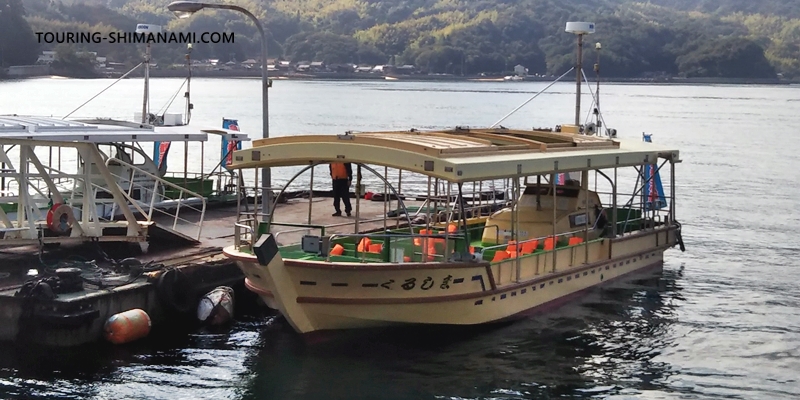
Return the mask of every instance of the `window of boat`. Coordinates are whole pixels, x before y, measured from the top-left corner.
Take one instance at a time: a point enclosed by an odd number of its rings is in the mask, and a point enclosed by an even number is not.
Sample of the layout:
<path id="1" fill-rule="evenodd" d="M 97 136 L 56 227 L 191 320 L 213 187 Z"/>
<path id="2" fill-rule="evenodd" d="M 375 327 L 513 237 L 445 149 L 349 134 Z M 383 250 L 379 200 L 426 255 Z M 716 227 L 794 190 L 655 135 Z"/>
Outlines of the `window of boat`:
<path id="1" fill-rule="evenodd" d="M 587 225 L 589 221 L 588 222 L 587 214 L 585 213 L 582 213 L 578 214 L 573 214 L 569 216 L 570 226 L 573 228 Z"/>

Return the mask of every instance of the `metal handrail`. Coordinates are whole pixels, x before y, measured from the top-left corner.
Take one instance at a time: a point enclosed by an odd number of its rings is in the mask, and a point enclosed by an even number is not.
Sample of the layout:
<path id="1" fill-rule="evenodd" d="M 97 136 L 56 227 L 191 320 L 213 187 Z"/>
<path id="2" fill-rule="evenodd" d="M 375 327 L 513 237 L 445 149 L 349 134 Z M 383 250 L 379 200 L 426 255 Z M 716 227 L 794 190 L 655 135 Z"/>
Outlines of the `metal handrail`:
<path id="1" fill-rule="evenodd" d="M 234 248 L 238 250 L 241 246 L 241 242 L 242 236 L 241 230 L 244 229 L 246 234 L 248 230 L 251 238 L 254 237 L 254 231 L 252 227 L 248 225 L 241 224 L 237 222 L 234 225 Z M 253 244 L 252 239 L 251 240 L 249 246 L 251 252 Z"/>
<path id="2" fill-rule="evenodd" d="M 157 183 L 175 189 L 179 191 L 179 196 L 173 222 L 173 230 L 177 229 L 177 223 L 179 219 L 183 221 L 191 223 L 190 221 L 179 217 L 180 209 L 182 205 L 189 208 L 197 211 L 197 208 L 188 205 L 184 205 L 183 194 L 186 193 L 190 195 L 194 198 L 200 199 L 202 206 L 200 210 L 200 216 L 199 221 L 196 225 L 198 226 L 197 238 L 199 239 L 202 233 L 203 222 L 207 205 L 207 199 L 200 194 L 180 186 L 167 181 L 160 177 L 125 161 L 110 156 L 105 162 L 106 166 L 112 161 L 128 167 L 137 172 L 153 179 Z M 152 212 L 155 208 L 153 207 L 154 201 L 151 197 L 150 211 L 147 215 L 149 221 L 152 217 Z M 153 198 L 157 194 L 154 189 Z M 134 185 L 131 179 L 130 186 Z M 161 195 L 162 197 L 166 198 L 165 196 Z"/>
<path id="3" fill-rule="evenodd" d="M 348 222 L 332 224 L 324 225 L 316 225 L 298 224 L 275 222 L 270 223 L 270 229 L 273 225 L 284 226 L 298 226 L 301 228 L 283 231 L 275 233 L 276 241 L 280 234 L 285 233 L 293 233 L 300 232 L 313 229 L 322 229 L 321 235 L 324 235 L 324 229 L 350 225 L 354 224 L 354 222 Z M 360 223 L 370 222 L 374 222 L 383 221 L 383 218 L 374 218 L 376 219 L 359 220 Z"/>

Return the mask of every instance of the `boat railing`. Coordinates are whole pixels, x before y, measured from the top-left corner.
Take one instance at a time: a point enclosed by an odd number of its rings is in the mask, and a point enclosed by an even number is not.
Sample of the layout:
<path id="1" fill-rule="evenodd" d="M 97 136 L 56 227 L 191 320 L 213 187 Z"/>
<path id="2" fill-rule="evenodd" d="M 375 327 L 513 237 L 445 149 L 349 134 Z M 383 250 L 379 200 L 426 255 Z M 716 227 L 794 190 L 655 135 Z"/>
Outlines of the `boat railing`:
<path id="1" fill-rule="evenodd" d="M 450 215 L 456 215 L 461 212 L 461 208 L 457 201 L 447 201 L 455 197 L 454 195 L 448 196 L 432 196 L 425 198 L 419 208 L 412 216 L 416 217 L 427 214 L 437 214 L 441 212 L 449 212 Z M 463 212 L 467 213 L 471 213 L 475 216 L 479 217 L 484 215 L 483 210 L 488 207 L 492 210 L 485 214 L 490 215 L 494 212 L 493 208 L 502 208 L 507 206 L 514 201 L 506 197 L 501 200 L 484 200 L 479 196 L 476 204 L 475 198 L 470 198 L 466 193 L 464 196 L 465 202 L 469 202 L 468 206 L 463 208 Z M 432 203 L 436 205 L 443 204 L 442 211 L 435 205 L 433 211 L 429 212 Z M 477 215 L 474 215 L 477 210 Z"/>
<path id="2" fill-rule="evenodd" d="M 114 158 L 109 158 L 106 163 L 114 162 L 130 168 L 131 175 L 140 174 L 152 179 L 153 186 L 147 187 L 133 181 L 132 177 L 113 176 L 119 178 L 118 183 L 127 181 L 128 187 L 126 193 L 128 202 L 133 205 L 142 215 L 146 216 L 148 222 L 153 220 L 154 212 L 165 216 L 171 221 L 171 230 L 183 232 L 187 226 L 194 232 L 186 235 L 198 240 L 202 233 L 203 222 L 207 205 L 207 199 L 200 194 L 170 182 L 158 176 L 127 162 Z M 148 197 L 140 196 L 140 199 L 149 199 L 149 204 L 132 197 L 134 186 L 145 193 Z M 165 194 L 167 187 L 177 194 L 177 198 L 170 197 Z M 195 213 L 199 216 L 192 220 L 185 217 L 187 211 Z M 116 202 L 112 205 L 111 214 L 112 219 L 116 213 Z M 169 211 L 174 208 L 174 212 Z"/>
<path id="3" fill-rule="evenodd" d="M 289 223 L 273 222 L 270 223 L 270 227 L 275 226 L 293 227 L 298 228 L 276 232 L 275 235 L 276 241 L 280 235 L 290 233 L 296 233 L 306 231 L 310 234 L 312 230 L 320 229 L 320 236 L 325 236 L 325 229 L 335 228 L 345 226 L 354 225 L 356 222 L 347 222 L 321 225 Z M 382 218 L 375 218 L 371 219 L 365 219 L 359 220 L 359 223 L 364 223 L 379 222 L 385 220 Z"/>
<path id="4" fill-rule="evenodd" d="M 252 247 L 254 242 L 253 238 L 255 237 L 254 233 L 255 231 L 253 227 L 247 224 L 244 224 L 240 222 L 236 222 L 234 225 L 234 247 L 236 250 L 240 250 L 245 242 L 248 251 L 252 252 Z"/>
<path id="5" fill-rule="evenodd" d="M 510 247 L 515 248 L 516 251 L 511 252 L 508 256 L 497 261 L 489 260 L 492 264 L 496 264 L 500 267 L 505 264 L 510 263 L 514 263 L 515 269 L 513 277 L 515 282 L 519 282 L 522 273 L 521 264 L 521 259 L 526 257 L 537 256 L 543 254 L 554 253 L 565 248 L 559 247 L 558 243 L 560 238 L 568 238 L 577 237 L 581 239 L 578 243 L 568 245 L 572 252 L 572 259 L 577 248 L 588 246 L 592 239 L 587 241 L 583 241 L 587 231 L 584 229 L 580 229 L 561 233 L 524 240 L 512 243 L 504 243 L 486 247 L 481 249 L 481 257 L 488 252 L 494 254 L 498 251 L 505 251 Z M 538 242 L 543 242 L 549 239 L 552 240 L 551 248 L 548 249 L 546 243 L 542 252 L 523 253 L 526 243 Z M 535 274 L 539 275 L 539 266 L 537 262 Z M 498 273 L 496 279 L 503 275 Z M 586 258 L 588 261 L 588 252 Z"/>
<path id="6" fill-rule="evenodd" d="M 624 220 L 611 221 L 611 215 L 606 211 L 606 219 L 611 223 L 617 222 L 617 235 L 624 235 L 631 232 L 649 228 L 654 228 L 662 224 L 662 221 L 667 221 L 670 214 L 671 216 L 671 207 L 667 206 L 655 209 L 649 208 L 641 199 L 638 203 L 634 200 L 642 197 L 640 188 L 636 193 L 631 194 L 630 200 L 625 203 L 618 204 L 618 210 L 623 209 L 635 210 L 641 213 L 641 217 L 631 217 L 632 212 L 628 212 Z M 614 194 L 610 192 L 605 192 L 597 191 L 597 195 L 608 195 L 611 200 Z M 613 211 L 611 207 L 606 207 L 605 210 Z M 612 204 L 612 201 L 607 202 Z"/>
<path id="7" fill-rule="evenodd" d="M 163 176 L 170 178 L 174 181 L 182 178 L 188 181 L 189 180 L 195 181 L 200 180 L 200 189 L 204 194 L 206 189 L 205 182 L 207 180 L 212 180 L 211 189 L 218 194 L 229 193 L 236 193 L 238 186 L 236 180 L 238 176 L 236 173 L 225 170 L 221 171 L 215 171 L 210 173 L 192 172 L 166 172 Z M 184 182 L 184 186 L 186 186 L 188 182 Z"/>

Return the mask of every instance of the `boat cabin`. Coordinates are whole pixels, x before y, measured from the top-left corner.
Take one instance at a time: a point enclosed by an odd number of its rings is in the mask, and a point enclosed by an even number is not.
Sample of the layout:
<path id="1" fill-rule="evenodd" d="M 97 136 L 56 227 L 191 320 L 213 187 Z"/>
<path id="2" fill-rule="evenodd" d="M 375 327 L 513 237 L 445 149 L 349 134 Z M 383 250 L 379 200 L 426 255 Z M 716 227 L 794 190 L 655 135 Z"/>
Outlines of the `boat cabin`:
<path id="1" fill-rule="evenodd" d="M 356 218 L 350 225 L 351 232 L 313 221 L 310 201 L 307 223 L 282 220 L 280 212 L 264 215 L 241 213 L 242 244 L 251 245 L 261 235 L 273 233 L 281 239 L 281 254 L 287 259 L 327 262 L 423 263 L 434 261 L 501 261 L 503 253 L 513 257 L 592 243 L 625 232 L 632 232 L 644 214 L 641 207 L 634 213 L 638 200 L 625 205 L 617 204 L 617 186 L 613 181 L 605 187 L 612 202 L 602 203 L 599 192 L 589 189 L 589 172 L 627 168 L 638 168 L 662 158 L 678 162 L 676 151 L 633 143 L 624 145 L 613 139 L 563 132 L 457 128 L 449 131 L 368 132 L 339 135 L 306 135 L 256 140 L 252 149 L 236 152 L 232 166 L 236 168 L 306 166 L 289 180 L 289 184 L 312 171 L 310 194 L 314 191 L 313 168 L 341 161 L 352 162 L 357 172 L 356 188 L 363 187 L 367 174 L 373 175 L 372 186 L 384 192 L 374 195 L 388 204 L 377 226 L 362 222 L 363 213 L 358 213 L 364 192 L 356 194 Z M 635 190 L 628 195 L 633 199 L 639 199 L 644 192 Z M 305 236 L 280 233 L 285 230 L 306 232 Z M 607 223 L 619 219 L 625 226 Z M 492 204 L 486 200 L 490 195 L 496 196 Z M 595 177 L 593 185 L 603 178 Z M 408 196 L 414 190 L 421 194 Z"/>

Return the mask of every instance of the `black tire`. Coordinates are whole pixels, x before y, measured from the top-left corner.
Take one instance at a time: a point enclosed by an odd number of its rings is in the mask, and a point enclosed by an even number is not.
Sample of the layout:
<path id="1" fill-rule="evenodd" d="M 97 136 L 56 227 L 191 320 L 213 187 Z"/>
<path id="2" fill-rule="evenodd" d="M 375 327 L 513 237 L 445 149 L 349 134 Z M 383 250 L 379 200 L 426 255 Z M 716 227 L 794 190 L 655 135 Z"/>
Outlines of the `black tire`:
<path id="1" fill-rule="evenodd" d="M 158 280 L 157 287 L 157 293 L 160 300 L 172 311 L 183 314 L 187 314 L 192 311 L 196 305 L 194 291 L 188 277 L 184 273 L 177 269 L 173 268 L 169 268 L 162 273 Z"/>

